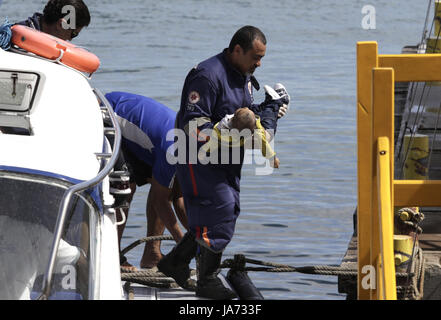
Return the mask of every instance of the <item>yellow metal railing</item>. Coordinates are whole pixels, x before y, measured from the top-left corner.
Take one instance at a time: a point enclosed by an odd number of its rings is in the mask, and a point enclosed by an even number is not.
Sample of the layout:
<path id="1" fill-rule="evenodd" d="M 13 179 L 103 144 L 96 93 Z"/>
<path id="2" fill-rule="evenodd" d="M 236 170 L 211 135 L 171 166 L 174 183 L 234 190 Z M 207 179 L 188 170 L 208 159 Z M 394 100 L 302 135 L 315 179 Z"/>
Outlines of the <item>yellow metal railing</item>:
<path id="1" fill-rule="evenodd" d="M 358 42 L 357 47 L 357 96 L 358 184 L 357 228 L 358 242 L 358 299 L 396 299 L 395 270 L 393 259 L 393 207 L 398 206 L 441 206 L 441 181 L 413 180 L 394 180 L 394 83 L 414 81 L 441 81 L 441 54 L 378 55 L 377 42 Z M 365 281 L 367 276 L 373 276 L 366 271 L 374 269 L 375 281 Z"/>
<path id="2" fill-rule="evenodd" d="M 392 197 L 391 174 L 390 167 L 391 157 L 389 139 L 385 137 L 379 137 L 377 143 L 377 155 L 378 191 L 379 214 L 380 226 L 379 238 L 380 242 L 380 253 L 377 262 L 377 282 L 378 298 L 388 300 L 396 300 L 397 296 L 396 291 L 395 264 L 394 259 L 394 242 L 393 235 L 394 231 Z"/>

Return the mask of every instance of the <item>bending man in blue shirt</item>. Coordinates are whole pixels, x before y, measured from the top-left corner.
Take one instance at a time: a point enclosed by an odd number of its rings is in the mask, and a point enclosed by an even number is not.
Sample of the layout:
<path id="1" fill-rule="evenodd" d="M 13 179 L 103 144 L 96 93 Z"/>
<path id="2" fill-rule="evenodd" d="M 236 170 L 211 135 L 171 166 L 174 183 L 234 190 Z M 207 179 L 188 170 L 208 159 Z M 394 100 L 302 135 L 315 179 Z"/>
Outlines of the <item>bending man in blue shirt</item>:
<path id="1" fill-rule="evenodd" d="M 238 147 L 240 154 L 239 161 L 232 161 L 231 153 L 227 163 L 201 163 L 199 157 L 196 161 L 191 161 L 191 145 L 197 144 L 197 152 L 207 141 L 201 131 L 215 128 L 230 130 L 229 119 L 239 108 L 249 108 L 260 117 L 262 126 L 269 132 L 275 132 L 281 107 L 288 102 L 273 91 L 273 96 L 268 95 L 266 102 L 260 105 L 253 104 L 253 94 L 252 87 L 260 88 L 253 75 L 254 71 L 259 67 L 266 51 L 266 40 L 264 34 L 257 28 L 248 25 L 238 30 L 230 42 L 230 46 L 221 53 L 201 63 L 190 71 L 186 78 L 183 89 L 180 109 L 177 115 L 176 127 L 185 132 L 186 142 L 184 148 L 188 151 L 184 163 L 177 163 L 177 176 L 182 188 L 189 225 L 189 230 L 179 244 L 159 262 L 158 269 L 168 276 L 173 277 L 182 288 L 188 286 L 190 271 L 188 265 L 197 252 L 197 267 L 198 279 L 196 289 L 197 296 L 215 299 L 230 299 L 235 297 L 234 293 L 223 285 L 221 280 L 217 277 L 223 251 L 231 240 L 234 233 L 235 224 L 240 212 L 239 196 L 241 171 L 244 154 L 244 147 Z"/>
<path id="2" fill-rule="evenodd" d="M 137 187 L 151 182 L 151 187 L 148 195 L 146 212 L 147 218 L 147 236 L 157 236 L 163 234 L 164 226 L 168 229 L 176 242 L 180 241 L 183 236 L 172 208 L 172 202 L 177 215 L 183 226 L 187 227 L 186 216 L 182 197 L 177 180 L 175 177 L 176 167 L 167 161 L 167 151 L 174 141 L 166 141 L 167 133 L 174 128 L 176 113 L 164 105 L 148 97 L 122 92 L 113 92 L 105 95 L 115 112 L 122 132 L 122 152 L 129 171 L 132 193 L 129 200 L 133 195 Z M 144 253 L 140 263 L 140 268 L 150 268 L 155 266 L 162 257 L 160 250 L 160 241 L 146 243 Z M 125 224 L 118 228 L 119 243 L 120 243 Z"/>

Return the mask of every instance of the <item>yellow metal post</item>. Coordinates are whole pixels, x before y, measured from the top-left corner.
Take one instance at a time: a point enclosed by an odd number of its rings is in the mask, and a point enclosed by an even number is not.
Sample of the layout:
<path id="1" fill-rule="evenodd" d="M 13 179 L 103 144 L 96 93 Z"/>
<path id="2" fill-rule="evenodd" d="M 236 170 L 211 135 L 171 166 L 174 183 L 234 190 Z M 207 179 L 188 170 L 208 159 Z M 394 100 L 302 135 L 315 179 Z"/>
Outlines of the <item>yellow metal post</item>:
<path id="1" fill-rule="evenodd" d="M 376 262 L 377 266 L 377 281 L 378 285 L 377 292 L 377 299 L 386 300 L 397 300 L 396 288 L 394 246 L 393 198 L 393 191 L 391 186 L 393 182 L 390 169 L 391 159 L 393 159 L 393 154 L 390 147 L 389 138 L 385 137 L 379 137 L 377 147 L 378 200 L 379 208 L 379 233 L 377 234 L 380 244 L 380 251 Z"/>
<path id="2" fill-rule="evenodd" d="M 365 266 L 371 265 L 370 260 L 371 215 L 372 195 L 372 69 L 378 66 L 378 51 L 376 42 L 359 42 L 357 45 L 357 123 L 358 169 L 358 193 L 357 216 L 357 225 L 358 249 L 357 253 L 358 265 L 357 293 L 358 299 L 363 300 L 370 299 L 370 289 L 362 286 L 363 268 Z"/>
<path id="3" fill-rule="evenodd" d="M 373 159 L 372 178 L 372 207 L 371 224 L 372 228 L 371 245 L 370 265 L 376 266 L 378 262 L 377 260 L 381 251 L 381 227 L 378 195 L 379 173 L 377 167 L 378 156 L 377 151 L 379 138 L 384 137 L 390 141 L 387 146 L 387 150 L 382 150 L 389 155 L 393 155 L 394 135 L 394 70 L 390 68 L 374 68 L 372 72 L 373 76 L 373 118 L 372 125 L 373 143 L 371 148 L 376 151 L 372 155 Z M 388 178 L 390 182 L 389 187 L 391 206 L 393 203 L 393 195 L 392 184 L 393 178 L 392 173 L 394 170 L 393 156 L 387 158 L 389 162 L 389 167 Z M 371 290 L 371 299 L 378 298 L 377 290 Z M 377 269 L 377 276 L 381 276 L 380 275 Z M 393 228 L 390 235 L 393 236 Z M 392 213 L 389 213 L 392 219 Z"/>
<path id="4" fill-rule="evenodd" d="M 378 300 L 385 300 L 385 286 L 384 288 L 385 282 L 382 260 L 380 256 L 376 263 L 377 276 L 376 283 L 377 287 L 375 299 Z"/>

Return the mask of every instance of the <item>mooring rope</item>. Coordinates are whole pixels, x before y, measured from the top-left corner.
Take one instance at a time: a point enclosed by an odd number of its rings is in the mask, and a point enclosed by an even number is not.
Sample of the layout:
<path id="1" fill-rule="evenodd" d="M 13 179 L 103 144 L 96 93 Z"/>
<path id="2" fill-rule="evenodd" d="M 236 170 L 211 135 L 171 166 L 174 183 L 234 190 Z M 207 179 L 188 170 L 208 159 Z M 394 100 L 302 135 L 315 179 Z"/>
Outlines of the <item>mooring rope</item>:
<path id="1" fill-rule="evenodd" d="M 234 256 L 234 259 L 227 259 L 222 263 L 220 267 L 243 271 L 270 272 L 295 272 L 307 274 L 328 275 L 332 275 L 336 276 L 341 275 L 352 276 L 357 275 L 357 269 L 353 269 L 334 265 L 318 265 L 295 267 L 287 265 L 251 259 L 247 258 L 243 255 L 238 254 Z M 122 277 L 127 281 L 133 278 L 139 279 L 142 278 L 147 278 L 156 280 L 163 279 L 169 279 L 164 282 L 173 282 L 172 279 L 155 270 L 147 270 L 135 271 L 124 269 L 122 271 Z M 121 251 L 123 255 L 135 247 L 145 242 L 167 240 L 173 240 L 172 236 L 157 236 L 153 237 L 147 237 L 137 240 Z M 397 273 L 397 277 L 408 277 L 410 273 Z M 245 267 L 246 263 L 264 266 L 262 267 Z"/>
<path id="2" fill-rule="evenodd" d="M 137 246 L 143 243 L 155 241 L 169 240 L 173 240 L 173 237 L 171 236 L 152 236 L 150 237 L 145 237 L 138 240 L 132 243 L 121 251 L 121 255 L 123 255 L 125 254 Z"/>
<path id="3" fill-rule="evenodd" d="M 351 268 L 343 267 L 335 265 L 320 265 L 302 266 L 298 267 L 246 258 L 243 254 L 236 254 L 233 259 L 227 259 L 222 262 L 220 268 L 225 269 L 229 269 L 233 271 L 269 272 L 280 273 L 292 272 L 315 275 L 342 276 L 357 276 L 359 270 Z M 121 280 L 128 282 L 136 283 L 149 286 L 163 288 L 174 288 L 178 287 L 174 279 L 166 276 L 156 269 L 148 270 L 135 270 L 121 269 Z M 138 245 L 142 243 L 153 241 L 173 240 L 172 236 L 156 236 L 142 238 L 132 243 L 122 251 L 123 255 Z M 415 273 L 409 273 L 396 273 L 396 278 L 415 278 Z M 246 266 L 247 263 L 262 266 L 260 267 L 250 267 Z M 416 271 L 420 274 L 420 269 Z"/>
<path id="4" fill-rule="evenodd" d="M 121 268 L 121 280 L 132 283 L 137 283 L 143 285 L 160 288 L 173 288 L 178 287 L 174 279 L 166 276 L 158 271 L 154 269 L 132 270 L 125 268 Z M 154 241 L 173 240 L 173 236 L 153 236 L 141 238 L 135 241 L 122 250 L 121 251 L 120 255 L 123 256 L 128 252 L 136 247 L 141 244 Z"/>
<path id="5" fill-rule="evenodd" d="M 294 272 L 308 274 L 324 275 L 337 276 L 341 275 L 346 276 L 356 276 L 359 270 L 350 268 L 333 265 L 316 265 L 296 267 L 292 266 L 256 260 L 247 258 L 243 255 L 234 255 L 234 259 L 227 259 L 222 263 L 221 268 L 228 268 L 241 271 L 253 271 L 276 272 Z M 396 273 L 396 277 L 413 277 L 414 273 Z M 244 263 L 248 263 L 265 266 L 263 267 L 246 267 Z"/>

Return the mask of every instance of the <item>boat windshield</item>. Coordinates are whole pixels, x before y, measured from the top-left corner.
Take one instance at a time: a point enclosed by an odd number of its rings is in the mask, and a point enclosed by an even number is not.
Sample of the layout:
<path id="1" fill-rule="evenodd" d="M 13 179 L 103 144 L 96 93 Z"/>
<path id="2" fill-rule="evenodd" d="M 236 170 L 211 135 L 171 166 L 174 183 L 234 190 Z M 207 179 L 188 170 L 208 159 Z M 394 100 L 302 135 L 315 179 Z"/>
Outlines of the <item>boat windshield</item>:
<path id="1" fill-rule="evenodd" d="M 42 291 L 42 281 L 48 263 L 59 206 L 64 193 L 70 184 L 61 180 L 35 175 L 0 171 L 0 299 L 36 299 Z M 93 281 L 93 277 L 91 257 L 95 256 L 91 247 L 90 237 L 96 227 L 95 218 L 96 210 L 90 197 L 86 195 L 81 195 L 73 198 L 72 204 L 66 220 L 64 231 L 57 255 L 50 299 L 87 299 L 93 294 L 90 285 Z"/>

